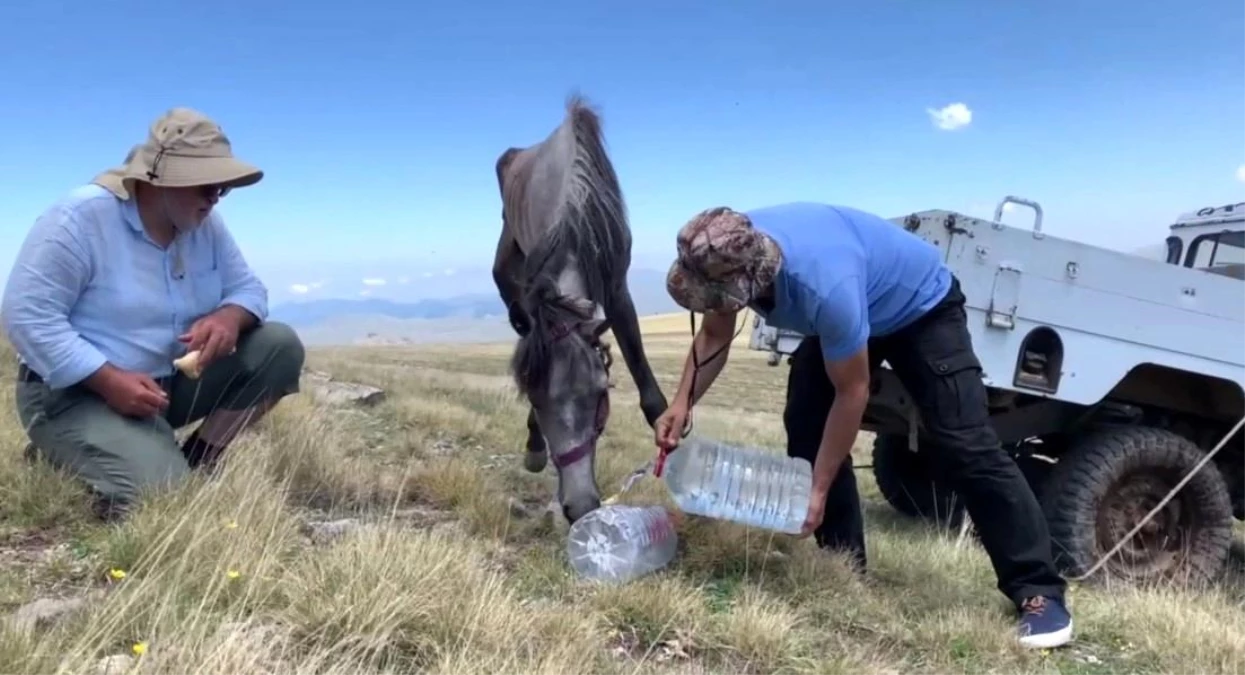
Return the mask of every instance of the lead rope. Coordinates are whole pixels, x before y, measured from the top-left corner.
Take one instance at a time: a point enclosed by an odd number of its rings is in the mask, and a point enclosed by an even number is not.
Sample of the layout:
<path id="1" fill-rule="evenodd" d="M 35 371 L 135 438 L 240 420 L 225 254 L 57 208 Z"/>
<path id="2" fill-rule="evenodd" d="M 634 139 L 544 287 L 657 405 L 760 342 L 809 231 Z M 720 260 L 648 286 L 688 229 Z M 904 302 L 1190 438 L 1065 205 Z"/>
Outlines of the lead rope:
<path id="1" fill-rule="evenodd" d="M 696 330 L 695 323 L 695 312 L 689 312 L 689 320 L 692 337 L 692 342 L 690 350 L 693 363 L 693 369 L 688 394 L 688 417 L 681 435 L 682 439 L 688 437 L 693 427 L 692 411 L 698 373 L 703 366 L 719 356 L 741 334 L 746 322 L 742 322 L 735 334 L 729 342 L 721 347 L 702 363 L 696 354 L 695 343 Z M 625 493 L 629 491 L 641 478 L 650 473 L 655 477 L 660 477 L 663 472 L 666 458 L 670 451 L 661 448 L 656 459 L 650 459 L 627 475 L 621 482 L 619 491 L 602 502 L 603 505 L 613 504 Z"/>
<path id="2" fill-rule="evenodd" d="M 1178 493 L 1227 443 L 1245 424 L 1245 417 L 1242 417 L 1231 430 L 1221 439 L 1217 445 L 1200 460 L 1178 484 L 1139 522 L 1135 525 L 1131 531 L 1118 541 L 1112 549 L 1104 555 L 1084 574 L 1071 578 L 1072 581 L 1083 581 L 1087 579 L 1102 567 L 1112 557 Z"/>

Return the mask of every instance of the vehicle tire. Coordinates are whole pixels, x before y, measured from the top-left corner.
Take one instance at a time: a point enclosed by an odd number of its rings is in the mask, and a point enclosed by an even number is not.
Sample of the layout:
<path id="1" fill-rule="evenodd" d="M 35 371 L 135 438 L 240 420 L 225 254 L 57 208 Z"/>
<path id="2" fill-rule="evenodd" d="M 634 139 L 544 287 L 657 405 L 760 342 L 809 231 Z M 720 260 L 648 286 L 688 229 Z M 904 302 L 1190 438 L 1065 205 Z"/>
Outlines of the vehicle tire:
<path id="1" fill-rule="evenodd" d="M 912 517 L 924 519 L 952 528 L 959 528 L 965 514 L 964 504 L 950 488 L 935 481 L 925 454 L 909 451 L 907 437 L 902 435 L 879 435 L 873 441 L 872 472 L 879 490 L 888 503 L 899 512 Z"/>
<path id="2" fill-rule="evenodd" d="M 1056 565 L 1073 577 L 1084 574 L 1146 515 L 1205 455 L 1188 439 L 1163 429 L 1134 426 L 1098 430 L 1072 443 L 1054 467 L 1042 492 L 1041 502 L 1048 522 Z M 1098 572 L 1137 583 L 1157 581 L 1200 584 L 1217 577 L 1226 563 L 1232 535 L 1232 507 L 1224 479 L 1213 462 L 1205 464 L 1174 498 Z"/>

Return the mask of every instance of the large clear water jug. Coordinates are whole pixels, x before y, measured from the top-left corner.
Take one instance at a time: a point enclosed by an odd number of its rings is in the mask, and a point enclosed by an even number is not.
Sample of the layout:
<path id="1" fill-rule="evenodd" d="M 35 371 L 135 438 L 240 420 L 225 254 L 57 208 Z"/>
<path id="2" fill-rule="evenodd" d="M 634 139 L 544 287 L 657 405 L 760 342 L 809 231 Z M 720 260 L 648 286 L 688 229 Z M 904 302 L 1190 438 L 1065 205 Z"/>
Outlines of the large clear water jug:
<path id="1" fill-rule="evenodd" d="M 690 436 L 666 457 L 662 476 L 677 505 L 685 512 L 791 534 L 799 534 L 807 515 L 812 483 L 812 465 L 806 460 L 754 448 L 726 444 L 702 437 Z"/>
<path id="2" fill-rule="evenodd" d="M 658 570 L 670 562 L 676 553 L 678 538 L 669 512 L 663 506 L 638 506 L 614 504 L 600 507 L 583 516 L 570 527 L 567 544 L 567 552 L 570 565 L 581 577 L 612 583 L 622 583 Z"/>

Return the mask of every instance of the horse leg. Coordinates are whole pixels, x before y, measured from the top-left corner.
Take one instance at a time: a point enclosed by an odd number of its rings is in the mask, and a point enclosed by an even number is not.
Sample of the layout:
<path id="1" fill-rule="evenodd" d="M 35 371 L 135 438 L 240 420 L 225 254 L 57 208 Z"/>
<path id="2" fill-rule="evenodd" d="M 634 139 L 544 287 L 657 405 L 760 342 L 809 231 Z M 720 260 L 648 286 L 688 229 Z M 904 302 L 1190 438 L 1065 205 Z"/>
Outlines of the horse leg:
<path id="1" fill-rule="evenodd" d="M 528 437 L 524 466 L 529 472 L 540 473 L 547 466 L 548 454 L 546 444 L 533 408 L 529 407 L 529 412 L 527 421 Z"/>
<path id="2" fill-rule="evenodd" d="M 625 278 L 607 295 L 604 309 L 629 371 L 639 391 L 641 408 L 646 420 L 650 427 L 654 426 L 657 419 L 668 407 L 668 402 L 656 380 L 645 354 L 635 309 Z"/>

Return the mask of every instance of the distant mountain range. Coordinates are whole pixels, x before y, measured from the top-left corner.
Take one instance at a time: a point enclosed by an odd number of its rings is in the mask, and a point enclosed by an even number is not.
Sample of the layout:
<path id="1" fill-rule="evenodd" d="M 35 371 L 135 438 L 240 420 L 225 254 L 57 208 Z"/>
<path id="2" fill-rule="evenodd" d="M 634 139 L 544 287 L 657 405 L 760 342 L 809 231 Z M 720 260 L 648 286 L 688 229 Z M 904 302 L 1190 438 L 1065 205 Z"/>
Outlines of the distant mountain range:
<path id="1" fill-rule="evenodd" d="M 357 317 L 362 315 L 381 316 L 397 319 L 481 318 L 505 315 L 505 308 L 497 295 L 473 294 L 440 299 L 429 299 L 407 302 L 385 299 L 366 298 L 360 299 L 333 298 L 286 303 L 273 307 L 270 318 L 287 323 L 295 327 L 310 327 L 330 320 L 338 321 L 346 317 Z"/>
<path id="2" fill-rule="evenodd" d="M 492 341 L 514 339 L 506 318 L 504 305 L 496 293 L 474 293 L 441 298 L 428 298 L 408 301 L 390 298 L 328 298 L 288 302 L 275 305 L 270 312 L 270 319 L 290 324 L 308 344 L 355 344 Z M 640 268 L 629 273 L 629 286 L 638 315 L 665 313 L 679 309 L 665 291 L 665 273 Z"/>

